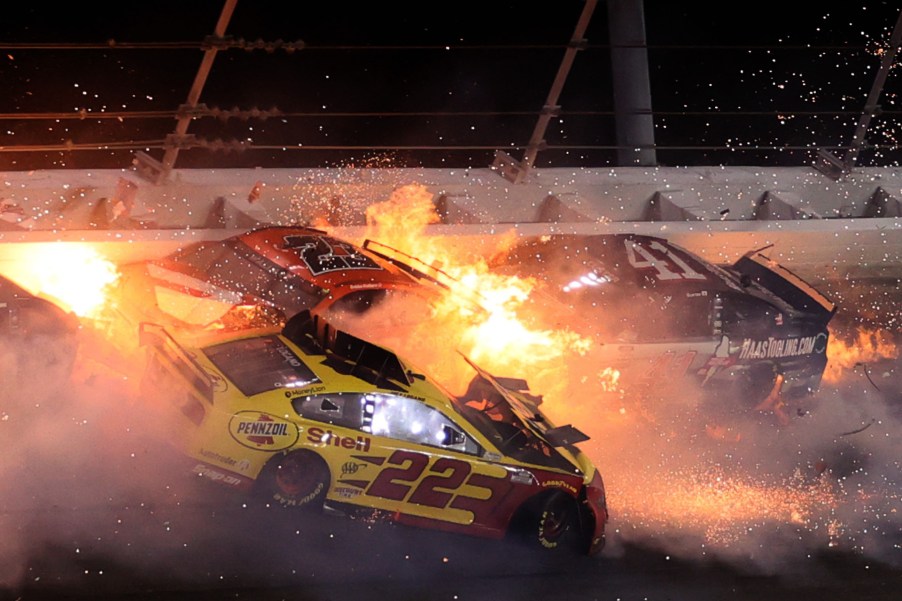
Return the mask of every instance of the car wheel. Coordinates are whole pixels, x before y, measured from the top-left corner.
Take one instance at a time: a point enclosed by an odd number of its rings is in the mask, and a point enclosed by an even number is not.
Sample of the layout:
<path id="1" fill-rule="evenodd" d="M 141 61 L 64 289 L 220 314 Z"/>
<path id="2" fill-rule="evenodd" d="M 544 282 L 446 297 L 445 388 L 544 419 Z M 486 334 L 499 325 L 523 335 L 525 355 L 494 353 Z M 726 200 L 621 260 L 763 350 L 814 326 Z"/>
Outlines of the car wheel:
<path id="1" fill-rule="evenodd" d="M 778 371 L 773 364 L 766 363 L 752 366 L 737 376 L 731 391 L 737 402 L 738 406 L 743 410 L 751 410 L 757 407 L 771 395 L 778 380 Z"/>
<path id="2" fill-rule="evenodd" d="M 530 546 L 553 550 L 560 548 L 573 548 L 577 543 L 578 510 L 574 500 L 562 493 L 556 493 L 543 497 L 524 508 L 513 525 L 515 535 L 521 540 Z"/>
<path id="3" fill-rule="evenodd" d="M 266 466 L 260 480 L 262 496 L 269 502 L 274 502 L 282 507 L 312 509 L 321 508 L 330 480 L 330 475 L 327 465 L 316 455 L 308 451 L 295 451 L 275 457 Z"/>

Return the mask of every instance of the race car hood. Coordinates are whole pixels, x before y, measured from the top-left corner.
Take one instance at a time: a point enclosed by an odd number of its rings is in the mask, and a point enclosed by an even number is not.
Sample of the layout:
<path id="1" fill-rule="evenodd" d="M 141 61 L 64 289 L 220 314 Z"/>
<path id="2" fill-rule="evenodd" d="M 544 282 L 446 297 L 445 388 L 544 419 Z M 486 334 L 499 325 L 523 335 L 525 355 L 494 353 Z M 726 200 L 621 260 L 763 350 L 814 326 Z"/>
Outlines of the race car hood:
<path id="1" fill-rule="evenodd" d="M 490 383 L 506 402 L 513 412 L 531 432 L 548 443 L 560 454 L 584 474 L 591 476 L 592 467 L 587 457 L 572 445 L 589 440 L 590 437 L 571 425 L 567 425 L 555 427 L 539 409 L 542 398 L 529 393 L 526 381 L 521 379 L 497 377 L 488 372 L 465 356 L 463 357 L 483 379 Z"/>

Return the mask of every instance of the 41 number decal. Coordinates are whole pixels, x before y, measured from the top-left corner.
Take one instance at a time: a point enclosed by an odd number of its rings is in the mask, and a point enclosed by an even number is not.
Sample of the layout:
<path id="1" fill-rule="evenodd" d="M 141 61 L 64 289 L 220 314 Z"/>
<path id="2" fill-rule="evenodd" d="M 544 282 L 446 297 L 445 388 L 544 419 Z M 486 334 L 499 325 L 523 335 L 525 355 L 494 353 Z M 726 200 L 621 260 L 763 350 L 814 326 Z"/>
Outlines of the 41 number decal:
<path id="1" fill-rule="evenodd" d="M 646 246 L 635 240 L 625 239 L 624 242 L 627 255 L 630 265 L 637 269 L 653 269 L 657 278 L 661 280 L 674 280 L 681 279 L 704 280 L 705 276 L 697 272 L 682 259 L 674 253 L 667 247 L 656 240 L 651 241 Z"/>

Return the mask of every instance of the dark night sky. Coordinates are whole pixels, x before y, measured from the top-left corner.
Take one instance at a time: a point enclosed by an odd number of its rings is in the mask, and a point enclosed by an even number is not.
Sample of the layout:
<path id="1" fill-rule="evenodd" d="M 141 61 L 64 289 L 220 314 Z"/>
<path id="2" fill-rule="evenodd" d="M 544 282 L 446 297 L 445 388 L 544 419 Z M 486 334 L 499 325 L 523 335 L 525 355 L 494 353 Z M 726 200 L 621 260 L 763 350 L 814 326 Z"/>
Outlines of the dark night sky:
<path id="1" fill-rule="evenodd" d="M 209 140 L 243 140 L 263 149 L 236 151 L 201 149 L 181 151 L 176 167 L 309 167 L 367 163 L 397 166 L 488 166 L 496 147 L 519 157 L 533 130 L 583 6 L 582 1 L 413 3 L 239 1 L 225 33 L 238 39 L 305 43 L 297 52 L 232 49 L 218 53 L 200 101 L 222 109 L 277 109 L 285 115 L 262 119 L 203 119 L 193 122 L 188 132 Z M 730 3 L 645 2 L 646 29 L 658 162 L 663 165 L 810 165 L 814 148 L 848 144 L 881 61 L 876 51 L 888 41 L 900 11 L 895 2 L 806 3 L 786 14 L 786 2 Z M 196 45 L 214 30 L 223 2 L 163 0 L 145 3 L 19 3 L 5 8 L 0 30 L 3 123 L 0 132 L 0 171 L 40 168 L 116 168 L 128 166 L 136 148 L 161 158 L 160 142 L 175 129 L 174 111 L 185 101 L 203 54 Z M 578 53 L 560 99 L 562 117 L 553 120 L 545 136 L 552 149 L 540 151 L 536 166 L 606 166 L 615 164 L 607 6 L 599 1 L 586 35 L 590 47 Z M 892 72 L 882 98 L 884 113 L 873 121 L 868 140 L 873 146 L 896 144 L 898 74 Z M 162 116 L 72 120 L 55 118 L 82 109 L 95 113 L 162 111 Z M 859 165 L 898 166 L 901 151 L 880 149 L 862 152 Z M 121 43 L 182 43 L 173 48 L 72 48 L 78 44 L 102 44 L 111 39 Z M 124 149 L 47 151 L 45 145 L 125 143 Z M 25 113 L 51 113 L 45 120 L 23 119 Z M 39 152 L 10 152 L 21 145 L 37 145 Z M 29 48 L 16 45 L 54 43 L 56 48 Z M 302 143 L 308 150 L 282 150 Z"/>

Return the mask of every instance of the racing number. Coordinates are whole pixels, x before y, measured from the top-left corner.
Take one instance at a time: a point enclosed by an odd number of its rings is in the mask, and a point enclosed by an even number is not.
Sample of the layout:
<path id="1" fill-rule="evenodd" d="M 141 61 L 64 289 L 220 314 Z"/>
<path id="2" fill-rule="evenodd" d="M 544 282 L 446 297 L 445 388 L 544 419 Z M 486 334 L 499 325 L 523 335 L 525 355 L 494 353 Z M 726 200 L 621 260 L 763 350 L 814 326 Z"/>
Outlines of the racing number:
<path id="1" fill-rule="evenodd" d="M 647 378 L 657 377 L 664 379 L 679 377 L 684 375 L 697 355 L 697 351 L 688 351 L 678 356 L 674 351 L 668 351 L 657 357 L 653 362 L 645 376 Z"/>
<path id="2" fill-rule="evenodd" d="M 295 250 L 313 275 L 341 269 L 369 269 L 378 270 L 382 268 L 368 257 L 358 252 L 349 244 L 321 236 L 299 235 L 284 236 L 285 248 Z"/>
<path id="3" fill-rule="evenodd" d="M 510 487 L 509 478 L 497 478 L 471 473 L 471 465 L 467 462 L 449 458 L 439 458 L 429 469 L 430 474 L 426 477 L 410 492 L 413 487 L 407 483 L 412 483 L 419 479 L 428 465 L 429 457 L 424 454 L 401 450 L 397 450 L 387 460 L 388 464 L 400 467 L 385 468 L 378 474 L 369 487 L 365 494 L 397 501 L 401 501 L 407 498 L 407 502 L 438 508 L 445 508 L 453 497 L 451 507 L 471 511 L 476 514 L 480 504 L 492 498 L 497 493 L 503 493 Z M 487 490 L 489 494 L 483 499 L 463 496 L 453 493 L 465 483 L 470 486 Z"/>
<path id="4" fill-rule="evenodd" d="M 654 240 L 649 243 L 647 248 L 635 240 L 625 239 L 624 242 L 629 262 L 636 269 L 650 268 L 655 270 L 657 278 L 663 280 L 686 279 L 704 280 L 705 276 L 697 272 L 683 260 L 658 241 Z M 652 250 L 658 251 L 663 254 L 663 258 L 656 258 Z M 669 262 L 675 264 L 670 266 Z"/>
<path id="5" fill-rule="evenodd" d="M 409 492 L 411 487 L 395 481 L 406 482 L 412 482 L 417 480 L 423 472 L 428 462 L 428 457 L 422 454 L 398 450 L 393 453 L 387 460 L 388 464 L 401 466 L 409 462 L 406 467 L 388 468 L 381 470 L 368 489 L 367 494 L 392 500 L 403 500 Z"/>
<path id="6" fill-rule="evenodd" d="M 429 475 L 424 479 L 409 498 L 409 502 L 432 507 L 444 508 L 453 496 L 451 492 L 445 491 L 453 491 L 460 487 L 471 471 L 471 467 L 468 463 L 448 458 L 440 458 L 430 467 L 430 472 L 443 475 Z"/>

